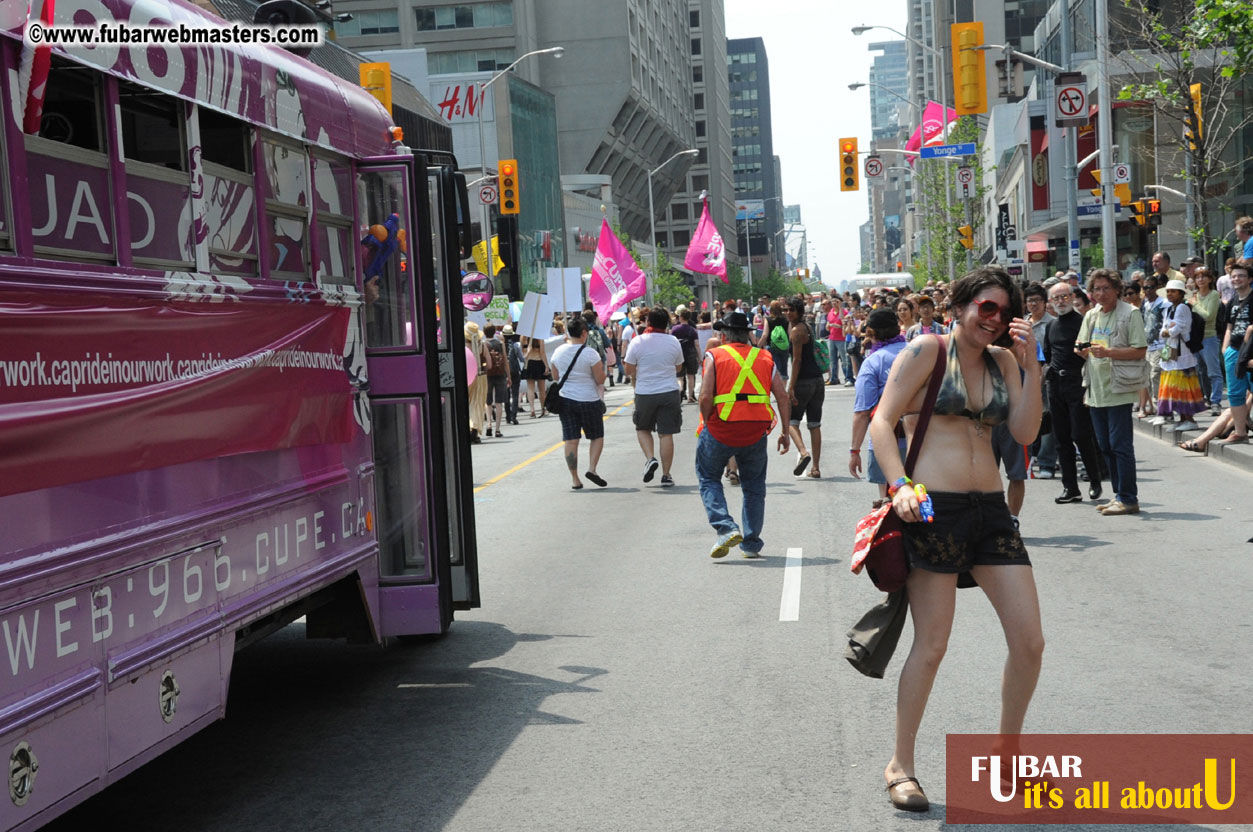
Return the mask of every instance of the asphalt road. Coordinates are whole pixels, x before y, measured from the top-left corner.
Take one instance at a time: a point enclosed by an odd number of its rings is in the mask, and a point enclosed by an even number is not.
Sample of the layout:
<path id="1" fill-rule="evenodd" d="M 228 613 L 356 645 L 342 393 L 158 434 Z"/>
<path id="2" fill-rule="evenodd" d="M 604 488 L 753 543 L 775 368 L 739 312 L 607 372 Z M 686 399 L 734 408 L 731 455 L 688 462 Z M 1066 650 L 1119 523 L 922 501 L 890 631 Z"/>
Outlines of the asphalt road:
<path id="1" fill-rule="evenodd" d="M 846 473 L 852 390 L 827 388 L 825 480 L 797 480 L 790 475 L 794 456 L 771 458 L 763 561 L 708 558 L 714 536 L 703 515 L 692 466 L 696 409 L 686 406 L 671 490 L 641 483 L 642 459 L 630 421 L 629 388 L 611 390 L 606 450 L 599 469 L 611 487 L 571 492 L 560 451 L 555 450 L 480 490 L 477 499 L 483 608 L 459 617 L 445 638 L 384 649 L 305 641 L 300 623 L 240 653 L 236 660 L 227 718 L 63 818 L 53 829 L 306 830 L 911 830 L 945 828 L 944 734 L 996 731 L 1004 646 L 993 610 L 978 589 L 960 592 L 954 632 L 919 735 L 918 775 L 933 803 L 925 816 L 895 812 L 884 795 L 882 769 L 890 756 L 896 681 L 910 631 L 883 681 L 859 676 L 842 658 L 845 631 L 879 596 L 867 578 L 847 570 L 852 527 L 876 492 Z M 1105 519 L 1086 504 L 1054 506 L 1060 481 L 1029 481 L 1022 530 L 1033 560 L 1047 639 L 1044 668 L 1025 729 L 1043 733 L 1249 733 L 1250 554 L 1249 474 L 1137 436 L 1143 515 Z M 483 484 L 558 443 L 559 421 L 523 419 L 521 425 L 475 449 L 476 480 Z M 784 587 L 800 580 L 793 617 L 786 608 Z M 786 579 L 789 550 L 803 565 Z"/>

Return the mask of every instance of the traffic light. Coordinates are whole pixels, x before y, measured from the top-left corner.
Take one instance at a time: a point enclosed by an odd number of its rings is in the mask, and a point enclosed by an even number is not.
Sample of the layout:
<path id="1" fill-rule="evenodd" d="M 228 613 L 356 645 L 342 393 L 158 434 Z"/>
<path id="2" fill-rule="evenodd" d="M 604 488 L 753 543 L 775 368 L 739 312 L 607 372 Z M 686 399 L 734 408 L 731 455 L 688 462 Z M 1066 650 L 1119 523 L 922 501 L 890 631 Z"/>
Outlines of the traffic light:
<path id="1" fill-rule="evenodd" d="M 517 159 L 509 159 L 498 161 L 499 195 L 499 207 L 501 215 L 515 215 L 520 213 L 520 204 Z"/>
<path id="2" fill-rule="evenodd" d="M 1142 200 L 1137 200 L 1129 203 L 1133 218 L 1137 225 L 1143 226 L 1146 225 L 1146 201 Z"/>
<path id="3" fill-rule="evenodd" d="M 840 191 L 859 191 L 859 185 L 860 169 L 858 159 L 858 138 L 843 138 L 839 140 L 840 160 Z"/>
<path id="4" fill-rule="evenodd" d="M 1190 123 L 1185 127 L 1185 136 L 1188 142 L 1191 150 L 1196 150 L 1196 140 L 1203 138 L 1202 111 L 1201 95 L 1203 86 L 1199 83 L 1195 83 L 1190 86 L 1190 94 L 1195 122 L 1197 129 L 1195 138 Z"/>
<path id="5" fill-rule="evenodd" d="M 960 243 L 964 247 L 969 250 L 973 249 L 974 245 L 973 234 L 973 228 L 969 225 L 965 225 L 957 228 Z"/>
<path id="6" fill-rule="evenodd" d="M 951 29 L 953 84 L 955 95 L 955 110 L 958 115 L 984 113 L 988 111 L 985 57 L 984 51 L 974 48 L 984 43 L 984 28 L 982 22 L 952 24 Z"/>
<path id="7" fill-rule="evenodd" d="M 1149 199 L 1144 202 L 1147 221 L 1148 226 L 1160 226 L 1162 218 L 1161 215 L 1161 203 L 1159 199 Z"/>

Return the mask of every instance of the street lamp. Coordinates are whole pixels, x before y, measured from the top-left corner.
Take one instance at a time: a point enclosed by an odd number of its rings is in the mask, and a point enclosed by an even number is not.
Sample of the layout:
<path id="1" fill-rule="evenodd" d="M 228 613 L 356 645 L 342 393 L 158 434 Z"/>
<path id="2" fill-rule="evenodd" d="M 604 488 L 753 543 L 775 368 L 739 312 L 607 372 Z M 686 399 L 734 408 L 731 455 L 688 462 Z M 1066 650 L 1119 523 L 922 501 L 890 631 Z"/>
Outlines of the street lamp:
<path id="1" fill-rule="evenodd" d="M 921 118 L 922 107 L 916 103 L 887 86 L 873 82 L 855 82 L 848 85 L 848 89 L 852 91 L 865 87 L 872 87 L 877 88 L 894 96 L 918 112 Z"/>
<path id="2" fill-rule="evenodd" d="M 942 111 L 941 116 L 942 134 L 947 134 L 948 116 L 948 100 L 947 87 L 941 69 L 943 55 L 941 51 L 919 40 L 888 26 L 863 24 L 852 28 L 852 33 L 858 36 L 871 29 L 882 29 L 893 33 L 915 45 L 931 55 L 933 60 L 933 74 L 940 89 Z M 947 200 L 943 208 L 946 226 L 950 224 L 948 220 L 948 210 L 952 200 L 952 195 L 949 189 L 948 167 L 942 169 Z M 949 247 L 948 265 L 950 282 L 956 278 L 951 246 Z M 921 112 L 918 120 L 922 121 Z"/>
<path id="3" fill-rule="evenodd" d="M 650 243 L 652 247 L 652 278 L 648 286 L 648 304 L 651 308 L 653 302 L 652 287 L 655 282 L 658 273 L 657 256 L 657 246 L 655 228 L 655 215 L 653 201 L 652 177 L 671 162 L 682 156 L 695 156 L 700 152 L 696 149 L 687 149 L 676 153 L 648 173 L 647 180 L 649 203 L 650 237 Z"/>
<path id="4" fill-rule="evenodd" d="M 486 90 L 497 80 L 502 77 L 524 60 L 530 57 L 550 54 L 559 59 L 564 53 L 564 47 L 556 46 L 525 53 L 503 69 L 494 74 L 490 79 L 479 87 L 478 116 L 478 131 L 480 156 L 481 180 L 488 179 L 486 149 L 484 130 L 483 113 Z M 490 229 L 490 206 L 484 203 L 481 210 L 482 235 L 487 263 L 487 275 L 489 279 L 494 279 L 494 265 L 495 257 L 492 249 Z M 497 124 L 497 133 L 499 136 L 499 129 Z"/>

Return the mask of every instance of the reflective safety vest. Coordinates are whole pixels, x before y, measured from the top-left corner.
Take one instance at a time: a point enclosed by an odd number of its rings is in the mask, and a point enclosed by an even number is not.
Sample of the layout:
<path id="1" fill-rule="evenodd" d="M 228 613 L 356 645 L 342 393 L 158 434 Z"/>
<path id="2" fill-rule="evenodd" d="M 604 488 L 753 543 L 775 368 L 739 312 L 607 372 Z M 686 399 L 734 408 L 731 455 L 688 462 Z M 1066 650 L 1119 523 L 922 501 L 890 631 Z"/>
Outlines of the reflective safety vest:
<path id="1" fill-rule="evenodd" d="M 714 401 L 720 421 L 773 421 L 774 412 L 770 404 L 770 390 L 775 364 L 768 352 L 759 348 L 737 343 L 724 345 L 711 351 L 713 357 L 716 381 Z"/>

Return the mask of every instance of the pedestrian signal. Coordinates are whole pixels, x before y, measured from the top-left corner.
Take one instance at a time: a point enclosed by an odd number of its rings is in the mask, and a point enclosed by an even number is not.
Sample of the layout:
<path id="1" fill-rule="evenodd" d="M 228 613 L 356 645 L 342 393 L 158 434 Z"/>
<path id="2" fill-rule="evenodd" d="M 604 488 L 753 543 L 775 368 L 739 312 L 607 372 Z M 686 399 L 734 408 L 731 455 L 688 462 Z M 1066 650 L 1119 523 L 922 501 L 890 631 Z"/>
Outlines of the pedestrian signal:
<path id="1" fill-rule="evenodd" d="M 1161 215 L 1161 203 L 1159 199 L 1152 199 L 1144 201 L 1146 218 L 1148 226 L 1160 226 L 1162 218 Z"/>
<path id="2" fill-rule="evenodd" d="M 976 48 L 984 43 L 984 28 L 982 22 L 952 24 L 951 31 L 953 84 L 955 94 L 955 110 L 958 115 L 967 115 L 988 112 L 985 52 Z"/>
<path id="3" fill-rule="evenodd" d="M 854 138 L 843 138 L 839 140 L 840 162 L 840 191 L 859 191 L 858 139 Z"/>
<path id="4" fill-rule="evenodd" d="M 520 207 L 517 159 L 500 160 L 498 164 L 500 214 L 505 215 L 515 215 L 520 213 Z"/>
<path id="5" fill-rule="evenodd" d="M 973 249 L 974 245 L 973 234 L 973 227 L 969 225 L 957 227 L 957 232 L 959 236 L 959 241 L 963 247 L 969 250 Z"/>

